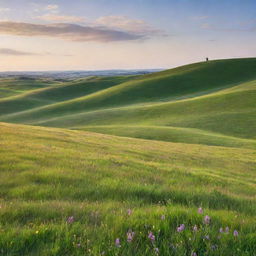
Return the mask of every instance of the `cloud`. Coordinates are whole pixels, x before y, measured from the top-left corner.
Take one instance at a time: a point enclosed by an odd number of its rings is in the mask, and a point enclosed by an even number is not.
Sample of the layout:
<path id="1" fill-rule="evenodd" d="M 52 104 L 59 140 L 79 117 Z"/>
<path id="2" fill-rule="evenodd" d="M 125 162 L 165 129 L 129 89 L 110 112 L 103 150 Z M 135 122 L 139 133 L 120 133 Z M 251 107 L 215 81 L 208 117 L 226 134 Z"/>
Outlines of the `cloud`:
<path id="1" fill-rule="evenodd" d="M 114 29 L 108 28 L 102 28 L 89 26 L 85 26 L 73 24 L 58 23 L 54 24 L 50 24 L 46 25 L 20 22 L 13 22 L 0 22 L 0 34 L 3 34 L 19 36 L 26 36 L 30 37 L 43 36 L 63 39 L 67 40 L 84 42 L 89 41 L 107 42 L 116 41 L 125 41 L 143 39 L 147 37 L 147 34 L 131 32 L 127 31 L 119 31 Z"/>
<path id="2" fill-rule="evenodd" d="M 114 29 L 128 31 L 134 33 L 146 35 L 161 34 L 163 33 L 163 31 L 156 29 L 152 27 L 144 21 L 139 19 L 131 19 L 125 16 L 105 16 L 98 18 L 95 22 L 96 25 L 98 25 Z"/>
<path id="3" fill-rule="evenodd" d="M 58 5 L 47 5 L 45 9 L 51 11 L 57 10 L 59 7 Z"/>
<path id="4" fill-rule="evenodd" d="M 10 10 L 10 8 L 0 8 L 0 13 L 9 12 Z"/>
<path id="5" fill-rule="evenodd" d="M 27 55 L 25 56 L 32 55 L 38 55 L 38 54 L 30 52 L 20 51 L 12 49 L 6 48 L 0 48 L 0 55 L 18 56 L 23 56 Z"/>
<path id="6" fill-rule="evenodd" d="M 59 56 L 70 57 L 74 55 L 68 54 L 64 54 L 58 55 L 60 54 L 55 54 L 48 52 L 38 53 L 23 51 L 7 48 L 0 48 L 0 55 L 13 56 Z"/>
<path id="7" fill-rule="evenodd" d="M 59 22 L 76 23 L 80 23 L 85 22 L 86 19 L 82 17 L 74 16 L 62 15 L 46 14 L 41 16 L 35 17 L 38 19 L 46 21 L 55 22 Z"/>

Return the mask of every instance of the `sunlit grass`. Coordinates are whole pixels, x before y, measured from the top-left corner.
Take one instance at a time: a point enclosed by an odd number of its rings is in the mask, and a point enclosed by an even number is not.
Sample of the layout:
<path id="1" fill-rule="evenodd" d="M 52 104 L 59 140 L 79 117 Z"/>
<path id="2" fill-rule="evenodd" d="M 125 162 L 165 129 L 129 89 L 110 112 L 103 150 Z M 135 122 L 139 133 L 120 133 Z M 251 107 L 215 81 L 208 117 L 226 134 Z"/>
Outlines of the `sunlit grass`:
<path id="1" fill-rule="evenodd" d="M 79 131 L 14 125 L 1 123 L 0 128 L 0 206 L 0 250 L 3 255 L 156 255 L 159 249 L 159 255 L 211 255 L 242 255 L 251 256 L 255 251 L 256 231 L 255 214 L 256 210 L 255 193 L 255 151 L 250 149 L 227 148 L 151 141 L 123 138 Z M 130 242 L 126 241 L 129 230 L 135 233 Z M 186 225 L 184 231 L 178 233 L 176 228 L 182 224 Z M 209 225 L 204 224 L 204 218 L 208 214 L 211 220 Z M 221 228 L 229 227 L 229 232 L 219 233 Z M 155 241 L 149 238 L 149 231 L 155 236 Z M 203 214 L 198 214 L 198 207 L 203 207 Z M 120 243 L 118 247 L 115 242 L 118 237 Z M 67 221 L 72 215 L 75 221 Z M 238 236 L 234 236 L 234 230 L 238 230 Z M 198 232 L 192 231 L 197 224 Z"/>

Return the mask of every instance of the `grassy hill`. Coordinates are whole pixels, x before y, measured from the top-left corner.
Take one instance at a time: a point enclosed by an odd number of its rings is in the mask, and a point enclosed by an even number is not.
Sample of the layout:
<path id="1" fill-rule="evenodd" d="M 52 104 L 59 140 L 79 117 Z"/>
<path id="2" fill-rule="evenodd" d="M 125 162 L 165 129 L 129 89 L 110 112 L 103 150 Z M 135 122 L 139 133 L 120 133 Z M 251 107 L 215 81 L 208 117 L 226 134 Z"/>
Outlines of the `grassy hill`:
<path id="1" fill-rule="evenodd" d="M 204 256 L 207 251 L 211 255 L 252 256 L 256 249 L 255 244 L 256 235 L 255 217 L 256 205 L 255 196 L 256 190 L 255 181 L 255 150 L 164 142 L 125 138 L 86 132 L 62 129 L 37 127 L 0 123 L 0 206 L 0 246 L 2 255 L 100 255 L 104 252 L 109 255 L 154 255 L 157 247 L 162 255 L 191 255 L 192 251 Z M 131 243 L 127 242 L 127 233 L 131 230 L 136 233 Z M 211 219 L 210 224 L 203 224 L 204 215 L 209 215 Z M 180 233 L 175 230 L 181 224 L 185 224 L 185 230 Z M 149 232 L 153 232 L 156 238 L 152 243 L 148 237 Z M 115 238 L 121 238 L 121 248 L 115 246 Z M 219 229 L 229 226 L 229 232 L 219 233 Z M 203 215 L 197 212 L 198 207 L 203 207 Z M 238 238 L 233 235 L 234 229 L 239 232 Z M 194 225 L 198 226 L 198 231 L 191 231 Z M 74 216 L 74 222 L 69 219 L 67 224 L 67 218 Z"/>
<path id="2" fill-rule="evenodd" d="M 0 99 L 2 99 L 6 97 L 9 97 L 24 93 L 24 92 L 35 89 L 44 88 L 56 83 L 56 81 L 52 81 L 51 79 L 37 79 L 21 77 L 16 77 L 18 78 L 0 78 Z"/>
<path id="3" fill-rule="evenodd" d="M 47 256 L 80 255 L 99 256 L 136 255 L 191 256 L 195 253 L 199 256 L 255 256 L 256 246 L 256 198 L 256 62 L 256 58 L 244 59 L 222 60 L 193 64 L 157 73 L 135 76 L 105 77 L 89 77 L 81 79 L 62 81 L 43 79 L 10 78 L 0 80 L 0 256 L 28 255 Z M 203 213 L 197 211 L 201 206 Z"/>
<path id="4" fill-rule="evenodd" d="M 0 100 L 0 121 L 18 123 L 87 130 L 124 136 L 169 141 L 195 143 L 211 145 L 234 146 L 243 144 L 247 147 L 255 147 L 256 129 L 256 80 L 256 58 L 246 59 L 222 60 L 193 64 L 161 72 L 139 76 L 99 78 L 96 77 L 68 82 L 50 87 L 30 91 L 14 97 L 10 97 Z M 133 128 L 125 130 L 125 125 Z"/>

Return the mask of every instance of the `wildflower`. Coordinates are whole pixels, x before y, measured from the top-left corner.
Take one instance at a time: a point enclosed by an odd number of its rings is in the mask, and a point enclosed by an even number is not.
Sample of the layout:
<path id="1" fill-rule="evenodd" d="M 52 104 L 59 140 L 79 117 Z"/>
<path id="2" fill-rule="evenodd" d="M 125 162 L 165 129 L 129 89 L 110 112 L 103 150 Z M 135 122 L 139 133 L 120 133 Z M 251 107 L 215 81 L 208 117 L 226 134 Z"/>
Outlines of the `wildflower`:
<path id="1" fill-rule="evenodd" d="M 177 232 L 181 232 L 185 229 L 185 225 L 183 224 L 182 224 L 177 228 Z"/>
<path id="2" fill-rule="evenodd" d="M 195 232 L 199 231 L 198 230 L 198 229 L 197 225 L 194 225 L 193 230 Z"/>
<path id="3" fill-rule="evenodd" d="M 159 248 L 154 248 L 155 253 L 158 254 L 159 254 Z"/>
<path id="4" fill-rule="evenodd" d="M 135 232 L 129 231 L 127 233 L 127 242 L 132 242 L 133 238 L 134 238 Z"/>
<path id="5" fill-rule="evenodd" d="M 38 230 L 34 233 L 38 234 L 40 232 Z"/>
<path id="6" fill-rule="evenodd" d="M 195 252 L 193 252 L 191 256 L 197 256 L 197 253 Z"/>
<path id="7" fill-rule="evenodd" d="M 198 213 L 201 214 L 203 214 L 203 210 L 202 207 L 199 207 L 198 209 Z"/>
<path id="8" fill-rule="evenodd" d="M 149 232 L 148 238 L 152 241 L 150 242 L 154 242 L 155 241 L 155 237 L 153 233 L 151 232 Z"/>
<path id="9" fill-rule="evenodd" d="M 216 244 L 212 244 L 214 245 L 211 245 L 211 248 L 213 251 L 218 249 L 218 246 Z"/>
<path id="10" fill-rule="evenodd" d="M 207 240 L 211 239 L 210 238 L 209 235 L 206 235 L 204 238 Z"/>
<path id="11" fill-rule="evenodd" d="M 225 229 L 225 232 L 228 233 L 229 233 L 229 229 L 228 225 Z"/>
<path id="12" fill-rule="evenodd" d="M 233 230 L 235 231 L 233 233 L 234 237 L 238 237 L 239 234 L 237 230 Z"/>
<path id="13" fill-rule="evenodd" d="M 175 250 L 176 250 L 176 248 L 174 244 L 171 244 L 169 245 L 170 249 Z"/>
<path id="14" fill-rule="evenodd" d="M 207 214 L 204 218 L 204 223 L 206 224 L 210 224 L 211 219 Z"/>
<path id="15" fill-rule="evenodd" d="M 131 208 L 130 210 L 129 208 L 127 211 L 128 216 L 131 216 L 132 212 Z"/>
<path id="16" fill-rule="evenodd" d="M 224 231 L 222 227 L 219 229 L 220 234 L 221 233 L 225 232 Z"/>
<path id="17" fill-rule="evenodd" d="M 79 244 L 78 242 L 77 247 L 80 248 L 81 246 L 80 242 Z"/>
<path id="18" fill-rule="evenodd" d="M 72 216 L 68 217 L 67 222 L 68 224 L 72 224 L 74 222 L 74 218 L 75 217 Z"/>
<path id="19" fill-rule="evenodd" d="M 121 247 L 120 239 L 118 237 L 115 241 L 115 246 L 119 248 Z"/>
<path id="20" fill-rule="evenodd" d="M 161 218 L 161 220 L 165 220 L 165 215 L 162 215 Z"/>

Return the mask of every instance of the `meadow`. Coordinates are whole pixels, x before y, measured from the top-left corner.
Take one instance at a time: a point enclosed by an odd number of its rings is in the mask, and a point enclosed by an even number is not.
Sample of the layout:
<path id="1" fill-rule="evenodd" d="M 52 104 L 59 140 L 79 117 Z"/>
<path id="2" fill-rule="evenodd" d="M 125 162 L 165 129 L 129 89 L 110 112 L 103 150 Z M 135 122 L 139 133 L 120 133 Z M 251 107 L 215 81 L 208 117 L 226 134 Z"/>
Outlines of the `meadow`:
<path id="1" fill-rule="evenodd" d="M 91 77 L 74 80 L 35 79 L 7 78 L 0 82 L 0 116 L 0 255 L 69 255 L 110 255 L 231 256 L 256 256 L 256 106 L 256 59 L 246 59 L 211 61 L 207 63 L 198 63 L 148 75 L 112 77 Z"/>

